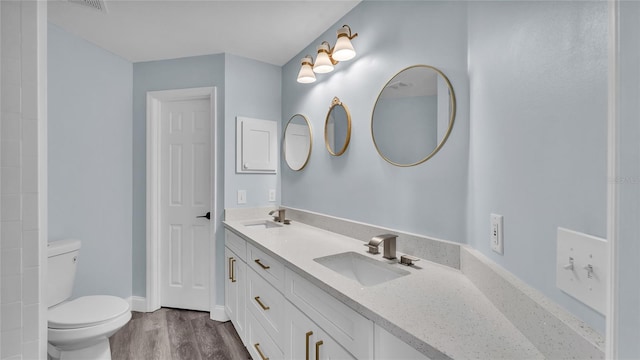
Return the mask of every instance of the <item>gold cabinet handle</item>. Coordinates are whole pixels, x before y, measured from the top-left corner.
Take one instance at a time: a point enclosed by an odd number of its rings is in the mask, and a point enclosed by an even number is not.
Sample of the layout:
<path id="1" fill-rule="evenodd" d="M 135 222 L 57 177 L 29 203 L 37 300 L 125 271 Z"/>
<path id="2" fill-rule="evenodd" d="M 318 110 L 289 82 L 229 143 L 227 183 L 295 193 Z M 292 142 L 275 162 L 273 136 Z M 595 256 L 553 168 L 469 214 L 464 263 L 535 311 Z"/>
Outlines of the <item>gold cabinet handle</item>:
<path id="1" fill-rule="evenodd" d="M 264 311 L 265 309 L 265 311 L 270 309 L 270 307 L 264 305 L 261 301 L 259 296 L 257 296 L 254 298 L 257 303 L 261 306 Z"/>
<path id="2" fill-rule="evenodd" d="M 265 270 L 269 269 L 271 267 L 267 265 L 265 265 L 260 261 L 260 259 L 255 259 L 254 261 Z"/>
<path id="3" fill-rule="evenodd" d="M 306 334 L 306 346 L 305 344 L 306 351 L 306 355 L 305 360 L 309 360 L 309 352 L 310 336 L 314 334 L 313 333 L 312 331 L 308 331 Z"/>
<path id="4" fill-rule="evenodd" d="M 232 257 L 231 268 L 231 280 L 232 282 L 236 282 L 235 271 L 235 264 L 236 260 L 233 258 Z"/>
<path id="5" fill-rule="evenodd" d="M 315 357 L 316 355 L 316 360 L 319 360 L 320 358 L 320 354 L 319 356 L 320 350 L 320 346 L 323 345 L 323 341 L 321 340 L 317 342 L 316 342 L 315 346 L 316 352 Z"/>
<path id="6" fill-rule="evenodd" d="M 259 342 L 253 345 L 257 351 L 262 359 L 263 360 L 269 360 L 269 358 L 264 355 L 260 348 Z"/>
<path id="7" fill-rule="evenodd" d="M 231 280 L 233 278 L 232 273 L 233 273 L 233 269 L 232 262 L 234 259 L 233 257 L 229 257 L 228 260 L 228 278 Z"/>

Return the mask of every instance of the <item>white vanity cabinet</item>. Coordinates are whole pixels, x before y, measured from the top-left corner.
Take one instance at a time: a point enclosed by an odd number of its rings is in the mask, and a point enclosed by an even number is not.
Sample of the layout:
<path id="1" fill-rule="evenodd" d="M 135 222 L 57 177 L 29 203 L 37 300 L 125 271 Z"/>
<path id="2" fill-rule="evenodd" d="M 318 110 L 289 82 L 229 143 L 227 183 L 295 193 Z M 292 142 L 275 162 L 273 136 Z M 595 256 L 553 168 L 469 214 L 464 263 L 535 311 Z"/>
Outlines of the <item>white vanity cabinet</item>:
<path id="1" fill-rule="evenodd" d="M 255 318 L 270 335 L 276 344 L 281 348 L 284 341 L 284 315 L 285 311 L 284 306 L 285 301 L 284 296 L 262 277 L 251 268 L 248 273 L 247 294 L 247 308 L 252 313 Z"/>
<path id="2" fill-rule="evenodd" d="M 255 360 L 278 359 L 283 359 L 285 308 L 285 299 L 281 292 L 282 284 L 284 280 L 284 265 L 251 244 L 246 245 L 248 266 L 246 294 L 246 305 L 249 322 L 248 324 L 246 345 Z"/>
<path id="3" fill-rule="evenodd" d="M 289 359 L 293 360 L 308 359 L 428 359 L 417 351 L 308 280 L 291 270 L 267 252 L 247 242 L 227 229 L 225 235 L 226 280 L 225 291 L 225 309 L 242 340 L 254 359 L 259 360 Z"/>
<path id="4" fill-rule="evenodd" d="M 373 359 L 373 322 L 363 316 L 296 273 L 287 269 L 285 275 L 285 297 L 310 319 L 317 324 L 356 358 L 361 359 Z"/>
<path id="5" fill-rule="evenodd" d="M 284 281 L 285 266 L 277 260 L 256 247 L 249 244 L 247 246 L 247 260 L 248 266 L 267 281 L 276 289 L 281 292 L 283 287 Z"/>
<path id="6" fill-rule="evenodd" d="M 356 358 L 339 345 L 337 342 L 293 305 L 289 302 L 286 302 L 285 329 L 285 359 L 303 359 L 308 360 L 313 359 L 317 360 L 322 359 L 339 359 L 343 360 Z"/>
<path id="7" fill-rule="evenodd" d="M 285 359 L 282 350 L 260 323 L 256 319 L 252 312 L 248 312 L 247 332 L 245 345 L 254 360 L 274 360 Z"/>
<path id="8" fill-rule="evenodd" d="M 225 312 L 230 319 L 241 339 L 244 341 L 245 337 L 246 321 L 246 297 L 247 267 L 244 260 L 246 251 L 246 242 L 234 234 L 226 231 L 225 252 Z M 239 253 L 243 254 L 240 257 Z"/>

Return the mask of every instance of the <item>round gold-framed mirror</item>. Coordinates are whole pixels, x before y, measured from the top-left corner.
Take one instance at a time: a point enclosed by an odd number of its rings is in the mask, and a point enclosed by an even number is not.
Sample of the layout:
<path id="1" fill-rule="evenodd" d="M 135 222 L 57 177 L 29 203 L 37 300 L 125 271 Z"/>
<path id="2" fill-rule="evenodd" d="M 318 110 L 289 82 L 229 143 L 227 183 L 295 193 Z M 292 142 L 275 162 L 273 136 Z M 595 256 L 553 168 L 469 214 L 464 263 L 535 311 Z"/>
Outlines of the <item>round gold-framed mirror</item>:
<path id="1" fill-rule="evenodd" d="M 452 130 L 456 112 L 456 100 L 453 88 L 448 78 L 437 68 L 427 65 L 413 65 L 400 71 L 387 82 L 379 94 L 373 109 L 371 121 L 371 133 L 376 150 L 383 159 L 396 166 L 405 167 L 418 165 L 432 158 L 444 145 Z"/>
<path id="2" fill-rule="evenodd" d="M 325 144 L 329 153 L 334 156 L 340 156 L 345 152 L 349 144 L 351 135 L 351 117 L 348 107 L 344 104 L 336 97 L 334 97 L 331 105 L 326 117 L 324 133 L 325 137 Z"/>
<path id="3" fill-rule="evenodd" d="M 283 151 L 282 151 L 285 161 L 291 170 L 298 171 L 302 170 L 307 164 L 310 158 L 313 143 L 311 125 L 308 119 L 303 114 L 294 114 L 289 120 L 285 129 L 282 143 Z"/>

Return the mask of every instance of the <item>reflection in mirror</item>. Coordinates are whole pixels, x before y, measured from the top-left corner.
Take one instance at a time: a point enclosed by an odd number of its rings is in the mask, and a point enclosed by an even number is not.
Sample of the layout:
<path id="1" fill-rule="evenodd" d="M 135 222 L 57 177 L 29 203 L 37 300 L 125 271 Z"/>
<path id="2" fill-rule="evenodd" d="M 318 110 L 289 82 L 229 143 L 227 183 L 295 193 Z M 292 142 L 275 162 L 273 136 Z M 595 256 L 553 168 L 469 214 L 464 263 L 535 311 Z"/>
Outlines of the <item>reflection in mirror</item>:
<path id="1" fill-rule="evenodd" d="M 310 157 L 312 146 L 312 135 L 310 123 L 306 117 L 300 114 L 295 114 L 289 121 L 285 129 L 283 144 L 283 153 L 287 164 L 292 170 L 297 171 L 302 170 L 307 164 Z"/>
<path id="2" fill-rule="evenodd" d="M 333 97 L 332 104 L 327 115 L 325 123 L 325 144 L 327 149 L 331 155 L 338 156 L 342 155 L 346 150 L 350 142 L 351 122 L 350 114 L 347 106 L 340 102 L 339 98 Z"/>
<path id="3" fill-rule="evenodd" d="M 417 165 L 427 160 L 436 154 L 446 141 L 450 133 L 454 122 L 456 105 L 453 89 L 447 77 L 438 69 L 425 65 L 415 65 L 399 72 L 385 85 L 378 97 L 373 111 L 371 127 L 373 140 L 377 150 L 384 159 L 394 165 L 403 167 Z"/>

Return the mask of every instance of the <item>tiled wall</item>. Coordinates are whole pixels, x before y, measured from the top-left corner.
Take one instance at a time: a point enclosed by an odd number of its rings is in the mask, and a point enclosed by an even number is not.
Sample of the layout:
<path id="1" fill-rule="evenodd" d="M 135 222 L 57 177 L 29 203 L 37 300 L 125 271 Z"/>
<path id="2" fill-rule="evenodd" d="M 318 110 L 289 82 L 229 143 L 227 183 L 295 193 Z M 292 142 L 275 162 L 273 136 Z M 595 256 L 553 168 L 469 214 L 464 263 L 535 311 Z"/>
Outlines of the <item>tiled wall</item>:
<path id="1" fill-rule="evenodd" d="M 46 12 L 46 8 L 33 1 L 1 1 L 0 60 L 1 73 L 0 104 L 1 113 L 0 130 L 0 246 L 1 250 L 0 263 L 0 359 L 34 359 L 43 358 L 43 346 L 46 336 L 41 325 L 44 312 L 41 299 L 40 281 L 42 277 L 40 244 L 39 187 L 38 169 L 39 165 L 38 144 L 40 124 L 46 120 L 38 115 L 43 113 L 43 99 L 38 96 L 38 81 L 46 75 L 38 71 L 43 65 L 38 59 L 47 40 L 38 37 L 43 19 L 41 11 Z"/>

